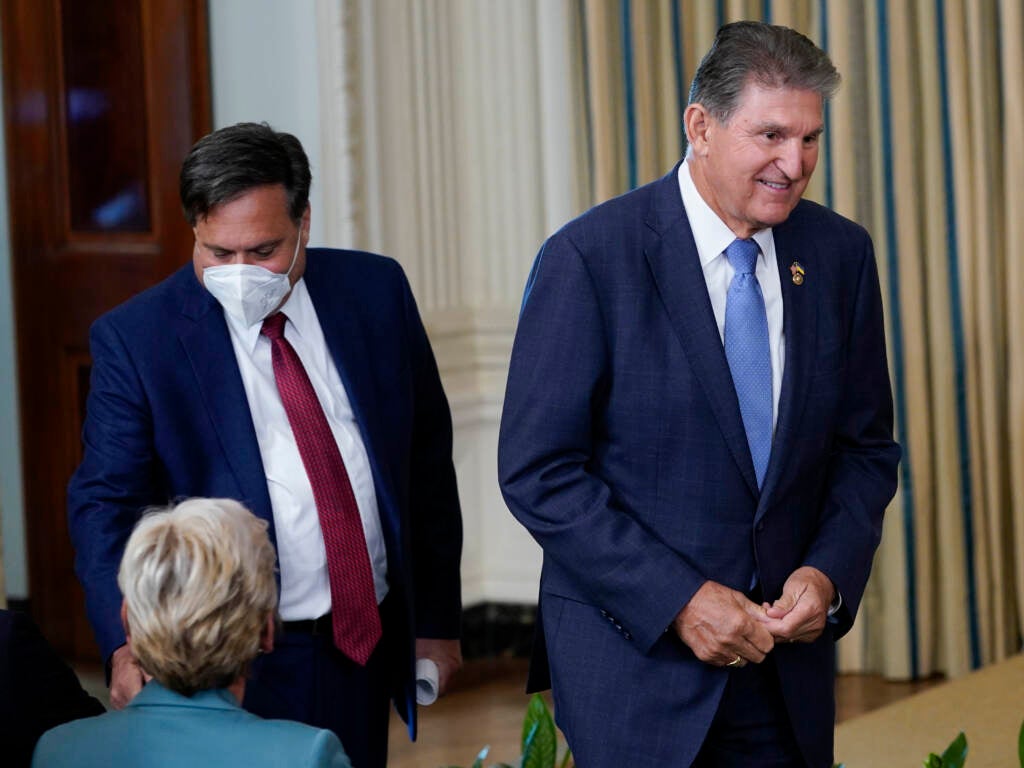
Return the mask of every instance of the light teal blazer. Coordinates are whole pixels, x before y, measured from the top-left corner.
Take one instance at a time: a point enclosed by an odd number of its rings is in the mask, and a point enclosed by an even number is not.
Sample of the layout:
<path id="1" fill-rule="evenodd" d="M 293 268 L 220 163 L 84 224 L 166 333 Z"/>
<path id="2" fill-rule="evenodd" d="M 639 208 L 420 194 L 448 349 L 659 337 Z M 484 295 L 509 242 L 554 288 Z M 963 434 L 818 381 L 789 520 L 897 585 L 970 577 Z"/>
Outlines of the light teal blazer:
<path id="1" fill-rule="evenodd" d="M 286 766 L 328 768 L 352 768 L 340 742 L 333 732 L 290 721 L 262 719 L 242 709 L 231 693 L 222 689 L 202 691 L 189 698 L 169 690 L 151 680 L 127 707 L 92 718 L 70 722 L 47 731 L 39 741 L 32 762 L 33 768 L 107 768 L 111 766 L 157 768 L 254 768 Z"/>

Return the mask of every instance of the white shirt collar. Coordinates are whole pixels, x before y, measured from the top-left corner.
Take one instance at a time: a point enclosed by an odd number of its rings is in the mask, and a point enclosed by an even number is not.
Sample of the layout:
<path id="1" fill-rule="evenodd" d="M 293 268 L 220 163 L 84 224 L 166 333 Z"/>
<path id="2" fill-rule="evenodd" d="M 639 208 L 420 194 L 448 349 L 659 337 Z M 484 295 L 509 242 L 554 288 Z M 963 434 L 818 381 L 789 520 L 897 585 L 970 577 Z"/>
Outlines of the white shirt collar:
<path id="1" fill-rule="evenodd" d="M 736 235 L 719 217 L 703 198 L 697 189 L 690 173 L 689 160 L 684 160 L 679 166 L 678 181 L 685 209 L 697 248 L 702 268 L 706 267 L 709 262 L 721 255 L 732 241 L 736 239 Z M 760 247 L 759 259 L 763 260 L 772 242 L 772 231 L 770 227 L 757 231 L 752 237 Z"/>
<path id="2" fill-rule="evenodd" d="M 281 306 L 280 311 L 285 313 L 289 322 L 301 338 L 304 334 L 303 330 L 308 328 L 310 323 L 318 322 L 309 294 L 304 282 L 304 278 L 300 278 L 293 287 L 285 303 Z M 256 323 L 248 327 L 240 320 L 226 312 L 224 314 L 232 334 L 241 341 L 247 351 L 251 354 L 255 349 L 260 337 L 262 322 Z"/>

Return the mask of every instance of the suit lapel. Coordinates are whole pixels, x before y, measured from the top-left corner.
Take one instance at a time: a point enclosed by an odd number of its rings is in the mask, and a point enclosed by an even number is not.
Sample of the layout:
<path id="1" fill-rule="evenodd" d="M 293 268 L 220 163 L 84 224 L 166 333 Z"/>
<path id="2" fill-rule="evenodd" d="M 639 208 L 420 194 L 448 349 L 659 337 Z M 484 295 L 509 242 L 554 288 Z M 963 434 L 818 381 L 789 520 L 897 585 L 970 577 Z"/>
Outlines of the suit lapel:
<path id="1" fill-rule="evenodd" d="M 380 458 L 386 454 L 379 443 L 387 432 L 378 423 L 380 415 L 373 371 L 374 354 L 367 344 L 368 330 L 361 325 L 361 316 L 352 309 L 360 303 L 344 296 L 345 287 L 330 279 L 322 268 L 323 260 L 332 257 L 307 251 L 306 286 L 317 314 L 329 352 L 344 386 L 375 476 L 379 511 L 392 519 L 394 530 L 398 530 L 397 508 L 390 495 L 391 484 L 387 464 Z"/>
<path id="2" fill-rule="evenodd" d="M 678 166 L 656 185 L 650 210 L 647 218 L 644 249 L 654 280 L 675 332 L 696 378 L 700 383 L 728 446 L 754 497 L 758 494 L 756 477 L 729 368 L 708 293 L 695 242 L 683 206 L 677 179 Z"/>
<path id="3" fill-rule="evenodd" d="M 816 294 L 813 287 L 815 254 L 812 240 L 803 235 L 798 237 L 794 224 L 787 222 L 773 229 L 777 265 L 780 275 L 784 311 L 785 363 L 775 435 L 757 517 L 762 515 L 773 492 L 781 479 L 793 438 L 798 432 L 798 424 L 807 395 L 809 382 L 813 375 L 814 350 L 817 330 Z M 807 282 L 800 285 L 794 284 L 791 267 L 797 261 L 808 270 Z"/>
<path id="4" fill-rule="evenodd" d="M 190 363 L 208 415 L 219 438 L 224 456 L 236 479 L 245 501 L 255 514 L 269 522 L 273 536 L 273 517 L 264 469 L 248 402 L 237 364 L 227 325 L 215 299 L 193 279 L 191 286 L 187 287 L 182 308 L 183 323 L 178 335 Z"/>
<path id="5" fill-rule="evenodd" d="M 372 384 L 371 363 L 374 357 L 366 342 L 367 334 L 360 326 L 358 315 L 351 311 L 337 311 L 342 307 L 352 307 L 353 303 L 344 296 L 344 287 L 333 284 L 320 270 L 322 256 L 307 251 L 306 286 L 317 315 L 329 352 L 345 388 L 357 421 L 363 431 L 363 441 L 368 441 L 368 433 L 372 434 L 366 419 L 376 412 L 376 393 Z"/>

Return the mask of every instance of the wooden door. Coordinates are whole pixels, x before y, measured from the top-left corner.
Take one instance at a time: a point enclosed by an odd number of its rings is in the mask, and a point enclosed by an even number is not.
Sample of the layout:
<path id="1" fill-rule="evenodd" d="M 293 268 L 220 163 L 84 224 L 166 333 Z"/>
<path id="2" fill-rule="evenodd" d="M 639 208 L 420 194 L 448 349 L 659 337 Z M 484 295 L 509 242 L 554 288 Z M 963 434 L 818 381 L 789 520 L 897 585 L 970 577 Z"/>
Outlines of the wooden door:
<path id="1" fill-rule="evenodd" d="M 206 9 L 204 0 L 2 0 L 4 97 L 18 373 L 31 610 L 47 637 L 65 656 L 94 660 L 98 653 L 84 611 L 83 594 L 75 576 L 66 519 L 66 483 L 81 457 L 80 434 L 89 379 L 88 327 L 97 316 L 169 274 L 191 256 L 191 234 L 179 209 L 177 180 L 181 160 L 196 139 L 210 130 L 210 109 Z"/>

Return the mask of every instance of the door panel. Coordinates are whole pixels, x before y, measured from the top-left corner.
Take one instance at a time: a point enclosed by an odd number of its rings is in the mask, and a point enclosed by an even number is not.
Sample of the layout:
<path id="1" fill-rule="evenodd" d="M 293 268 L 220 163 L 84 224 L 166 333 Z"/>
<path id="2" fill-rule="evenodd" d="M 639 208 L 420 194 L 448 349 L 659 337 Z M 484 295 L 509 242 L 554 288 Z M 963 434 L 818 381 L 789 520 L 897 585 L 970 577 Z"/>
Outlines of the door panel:
<path id="1" fill-rule="evenodd" d="M 73 556 L 66 524 L 66 483 L 81 457 L 80 435 L 89 374 L 88 329 L 97 316 L 166 276 L 189 258 L 193 240 L 178 206 L 177 182 L 180 163 L 193 142 L 211 129 L 205 1 L 195 0 L 2 0 L 5 117 L 20 408 L 31 604 L 34 616 L 51 642 L 66 656 L 83 659 L 97 658 L 96 648 L 85 615 L 82 592 L 73 573 Z"/>

